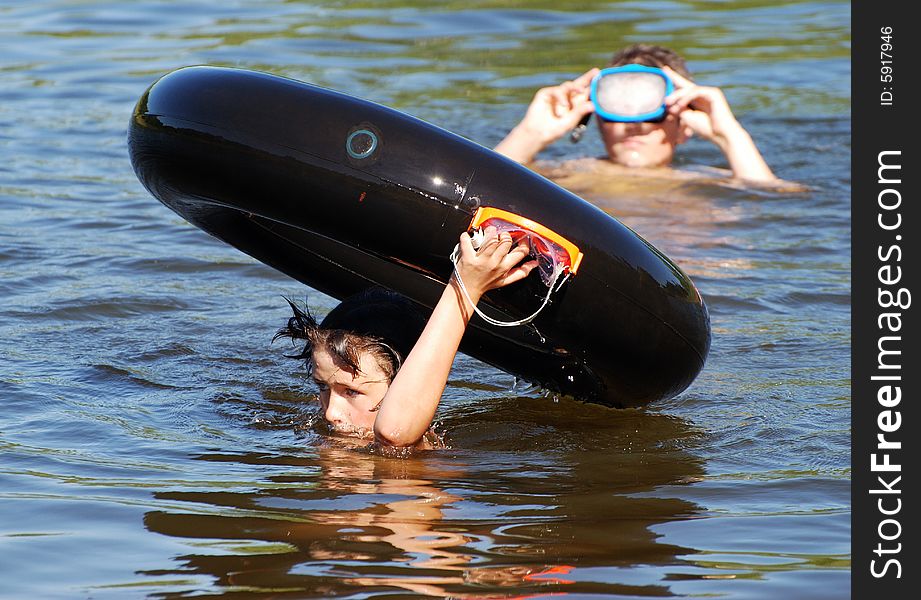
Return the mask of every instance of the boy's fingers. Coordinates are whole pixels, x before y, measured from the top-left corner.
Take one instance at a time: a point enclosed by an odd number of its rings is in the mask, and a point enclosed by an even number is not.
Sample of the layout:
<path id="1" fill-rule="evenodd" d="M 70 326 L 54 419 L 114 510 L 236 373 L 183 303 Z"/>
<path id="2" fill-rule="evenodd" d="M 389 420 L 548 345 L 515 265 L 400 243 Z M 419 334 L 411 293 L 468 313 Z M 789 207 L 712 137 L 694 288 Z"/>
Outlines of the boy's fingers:
<path id="1" fill-rule="evenodd" d="M 575 79 L 573 83 L 580 88 L 587 87 L 595 76 L 599 72 L 599 68 L 592 68 L 586 72 Z"/>
<path id="2" fill-rule="evenodd" d="M 671 68 L 667 66 L 663 66 L 662 69 L 672 80 L 676 85 L 676 87 L 682 87 L 694 85 L 693 82 L 678 73 Z"/>
<path id="3" fill-rule="evenodd" d="M 532 260 L 510 269 L 503 281 L 503 285 L 507 285 L 521 280 L 528 276 L 533 269 L 537 267 L 538 264 L 536 260 Z"/>
<path id="4" fill-rule="evenodd" d="M 555 88 L 548 92 L 547 99 L 551 114 L 555 117 L 559 117 L 559 108 L 564 101 L 563 97 L 564 95 L 562 91 L 558 88 Z"/>
<path id="5" fill-rule="evenodd" d="M 461 233 L 459 240 L 459 245 L 462 256 L 470 255 L 475 253 L 475 249 L 473 247 L 472 238 L 470 234 L 466 231 Z"/>
<path id="6" fill-rule="evenodd" d="M 567 87 L 561 87 L 558 91 L 558 106 L 562 109 L 562 113 L 558 113 L 557 116 L 562 116 L 571 109 L 571 90 Z"/>
<path id="7" fill-rule="evenodd" d="M 487 226 L 483 232 L 483 239 L 479 248 L 478 251 L 482 251 L 497 242 L 497 229 L 493 226 Z"/>
<path id="8" fill-rule="evenodd" d="M 682 103 L 686 104 L 699 94 L 699 88 L 695 86 L 693 87 L 688 87 L 677 89 L 665 98 L 665 103 L 670 105 L 675 104 Z"/>
<path id="9" fill-rule="evenodd" d="M 484 251 L 480 253 L 480 256 L 489 257 L 497 256 L 499 261 L 503 260 L 508 253 L 512 243 L 511 235 L 507 232 L 500 232 L 497 236 L 490 238 L 488 246 Z"/>
<path id="10" fill-rule="evenodd" d="M 666 99 L 666 104 L 670 106 L 675 106 L 681 109 L 689 108 L 695 110 L 701 110 L 705 112 L 711 112 L 715 109 L 728 108 L 728 103 L 725 99 L 724 95 L 719 88 L 698 86 L 694 85 L 692 87 L 684 88 L 677 90 Z"/>
<path id="11" fill-rule="evenodd" d="M 529 253 L 529 247 L 525 244 L 520 244 L 509 251 L 504 255 L 499 264 L 499 269 L 505 271 L 510 270 L 520 263 Z"/>
<path id="12" fill-rule="evenodd" d="M 485 229 L 482 243 L 476 250 L 475 256 L 486 257 L 494 255 L 503 246 L 505 238 L 511 239 L 511 235 L 506 232 L 498 233 L 494 226 L 490 226 Z M 507 253 L 507 247 L 502 251 Z"/>
<path id="13" fill-rule="evenodd" d="M 689 109 L 696 110 L 706 110 L 709 106 L 704 96 L 699 93 L 700 88 L 686 88 L 686 92 L 680 94 L 677 92 L 666 100 L 668 107 L 676 113 Z M 695 101 L 702 106 L 694 105 Z"/>

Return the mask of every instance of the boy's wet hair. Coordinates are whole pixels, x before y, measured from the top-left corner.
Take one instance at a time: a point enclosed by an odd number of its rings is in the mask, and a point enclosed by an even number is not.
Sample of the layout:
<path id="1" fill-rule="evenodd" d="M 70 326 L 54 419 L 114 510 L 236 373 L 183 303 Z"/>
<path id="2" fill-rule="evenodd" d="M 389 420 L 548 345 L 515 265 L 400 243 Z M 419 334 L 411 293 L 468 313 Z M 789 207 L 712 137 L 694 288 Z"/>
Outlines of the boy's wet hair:
<path id="1" fill-rule="evenodd" d="M 691 79 L 691 75 L 687 67 L 685 59 L 673 50 L 662 46 L 645 44 L 635 44 L 618 51 L 612 58 L 608 66 L 614 67 L 630 64 L 639 64 L 651 67 L 662 67 L 667 66 L 686 78 Z"/>
<path id="2" fill-rule="evenodd" d="M 322 347 L 332 356 L 334 361 L 353 373 L 359 373 L 360 356 L 368 352 L 377 362 L 387 377 L 391 381 L 416 342 L 425 326 L 426 318 L 415 303 L 401 295 L 379 287 L 372 287 L 345 299 L 324 318 L 319 324 L 306 306 L 302 309 L 286 298 L 293 312 L 286 325 L 275 334 L 273 341 L 283 337 L 290 338 L 293 342 L 304 341 L 304 346 L 299 353 L 285 356 L 305 361 L 308 374 L 312 369 L 311 355 L 315 348 Z"/>

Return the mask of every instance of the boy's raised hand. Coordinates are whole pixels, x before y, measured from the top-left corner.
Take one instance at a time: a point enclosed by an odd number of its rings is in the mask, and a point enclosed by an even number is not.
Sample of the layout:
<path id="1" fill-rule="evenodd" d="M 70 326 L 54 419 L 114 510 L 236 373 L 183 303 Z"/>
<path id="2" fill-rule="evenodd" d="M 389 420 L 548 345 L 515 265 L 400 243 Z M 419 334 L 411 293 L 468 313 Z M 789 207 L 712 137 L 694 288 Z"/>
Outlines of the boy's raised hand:
<path id="1" fill-rule="evenodd" d="M 688 127 L 696 134 L 723 147 L 729 138 L 741 127 L 734 115 L 724 94 L 718 87 L 700 86 L 666 66 L 662 68 L 675 84 L 675 91 L 664 100 L 669 113 L 679 117 L 684 125 Z"/>
<path id="2" fill-rule="evenodd" d="M 529 253 L 528 244 L 520 244 L 514 247 L 511 235 L 507 232 L 498 232 L 494 226 L 486 227 L 484 240 L 478 249 L 474 249 L 472 240 L 469 234 L 465 232 L 460 235 L 460 257 L 457 264 L 457 270 L 474 304 L 485 291 L 505 286 L 525 278 L 537 265 L 537 261 L 533 260 L 522 263 Z"/>
<path id="3" fill-rule="evenodd" d="M 554 142 L 574 128 L 586 114 L 593 112 L 594 108 L 589 96 L 590 83 L 599 70 L 593 68 L 575 79 L 538 90 L 528 108 L 522 124 L 536 134 L 545 145 Z"/>
<path id="4" fill-rule="evenodd" d="M 698 85 L 666 66 L 662 68 L 672 80 L 676 89 L 664 100 L 669 113 L 679 118 L 682 125 L 701 137 L 717 145 L 723 152 L 735 177 L 755 182 L 772 182 L 777 180 L 760 153 L 751 137 L 735 117 L 723 92 L 718 87 L 702 86 Z"/>
<path id="5" fill-rule="evenodd" d="M 595 110 L 590 98 L 590 83 L 600 69 L 593 68 L 573 80 L 564 82 L 558 85 L 542 88 L 536 92 L 521 122 L 495 147 L 496 151 L 524 164 L 530 162 L 543 149 L 562 137 L 578 125 L 582 118 Z"/>

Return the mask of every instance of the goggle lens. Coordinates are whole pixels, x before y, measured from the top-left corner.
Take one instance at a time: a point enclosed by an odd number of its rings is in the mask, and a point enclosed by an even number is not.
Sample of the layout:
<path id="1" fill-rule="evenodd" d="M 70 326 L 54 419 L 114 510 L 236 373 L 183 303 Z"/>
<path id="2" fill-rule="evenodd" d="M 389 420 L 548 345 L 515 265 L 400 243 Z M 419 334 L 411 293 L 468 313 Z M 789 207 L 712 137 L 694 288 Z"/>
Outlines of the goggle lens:
<path id="1" fill-rule="evenodd" d="M 626 122 L 661 120 L 665 114 L 664 100 L 673 88 L 670 80 L 661 69 L 636 65 L 603 69 L 592 82 L 591 97 L 599 116 L 605 120 Z"/>
<path id="2" fill-rule="evenodd" d="M 525 242 L 529 248 L 529 258 L 537 261 L 541 279 L 548 287 L 553 285 L 560 273 L 572 267 L 569 253 L 560 245 L 520 226 L 498 218 L 493 217 L 486 220 L 479 226 L 484 229 L 490 226 L 495 227 L 499 233 L 508 232 L 511 236 L 514 246 Z"/>

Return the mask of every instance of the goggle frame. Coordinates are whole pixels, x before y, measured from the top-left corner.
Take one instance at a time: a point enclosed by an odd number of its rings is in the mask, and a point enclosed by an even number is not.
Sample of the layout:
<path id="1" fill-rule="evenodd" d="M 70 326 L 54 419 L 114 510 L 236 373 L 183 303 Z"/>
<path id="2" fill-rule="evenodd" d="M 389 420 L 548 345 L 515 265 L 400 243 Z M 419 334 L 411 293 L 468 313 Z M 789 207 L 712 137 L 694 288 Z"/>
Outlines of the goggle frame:
<path id="1" fill-rule="evenodd" d="M 662 122 L 666 116 L 666 107 L 664 103 L 655 110 L 636 115 L 623 115 L 606 111 L 597 98 L 599 83 L 604 77 L 622 73 L 649 73 L 662 77 L 665 82 L 665 98 L 674 91 L 674 84 L 669 76 L 660 68 L 637 64 L 629 64 L 620 66 L 602 69 L 592 80 L 590 86 L 590 98 L 594 105 L 596 114 L 604 121 L 613 122 Z"/>

